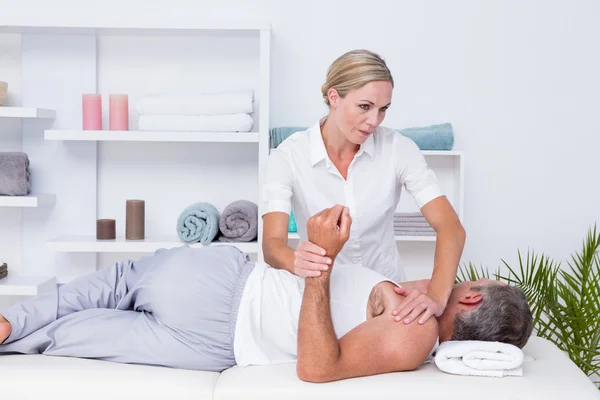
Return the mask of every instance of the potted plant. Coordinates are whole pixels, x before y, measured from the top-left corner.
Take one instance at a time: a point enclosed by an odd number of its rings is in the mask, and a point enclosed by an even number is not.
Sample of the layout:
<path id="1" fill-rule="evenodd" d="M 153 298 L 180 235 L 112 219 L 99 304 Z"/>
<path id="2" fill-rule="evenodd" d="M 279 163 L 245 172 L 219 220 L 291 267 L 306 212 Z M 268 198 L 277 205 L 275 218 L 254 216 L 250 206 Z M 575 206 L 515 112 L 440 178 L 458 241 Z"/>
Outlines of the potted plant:
<path id="1" fill-rule="evenodd" d="M 589 230 L 583 242 L 582 249 L 574 254 L 566 266 L 544 255 L 529 251 L 524 259 L 518 250 L 518 266 L 512 267 L 506 261 L 502 260 L 508 272 L 502 275 L 499 268 L 492 274 L 484 267 L 477 268 L 470 262 L 466 265 L 460 266 L 457 281 L 476 280 L 482 277 L 500 280 L 519 287 L 525 292 L 532 310 L 535 335 L 549 340 L 566 353 L 575 364 L 600 388 L 600 235 L 595 226 Z"/>

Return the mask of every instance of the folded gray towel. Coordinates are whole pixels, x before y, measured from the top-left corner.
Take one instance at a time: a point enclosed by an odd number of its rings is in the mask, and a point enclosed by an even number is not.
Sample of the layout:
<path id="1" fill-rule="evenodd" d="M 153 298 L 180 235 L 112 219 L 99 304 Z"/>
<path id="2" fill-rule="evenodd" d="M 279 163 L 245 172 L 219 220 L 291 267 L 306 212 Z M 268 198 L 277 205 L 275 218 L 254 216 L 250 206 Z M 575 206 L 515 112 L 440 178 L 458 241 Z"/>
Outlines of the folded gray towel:
<path id="1" fill-rule="evenodd" d="M 20 152 L 0 152 L 0 195 L 20 196 L 30 194 L 31 190 L 30 175 L 29 165 L 30 165 L 29 159 L 26 153 Z"/>
<path id="2" fill-rule="evenodd" d="M 248 242 L 256 239 L 258 230 L 258 206 L 253 202 L 246 200 L 237 200 L 226 206 L 222 213 L 219 222 L 219 227 L 221 234 L 217 240 L 224 242 Z"/>

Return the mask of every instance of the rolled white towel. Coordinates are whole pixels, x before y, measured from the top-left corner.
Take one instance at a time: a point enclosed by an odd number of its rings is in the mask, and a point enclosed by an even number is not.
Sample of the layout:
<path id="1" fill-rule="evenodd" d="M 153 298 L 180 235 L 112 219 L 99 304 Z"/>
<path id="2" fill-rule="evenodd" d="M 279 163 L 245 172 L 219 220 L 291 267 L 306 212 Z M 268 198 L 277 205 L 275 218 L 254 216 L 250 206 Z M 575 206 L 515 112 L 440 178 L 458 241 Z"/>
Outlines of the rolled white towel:
<path id="1" fill-rule="evenodd" d="M 141 97 L 137 103 L 137 110 L 140 115 L 216 115 L 246 113 L 248 114 L 253 112 L 253 91 L 250 90 L 246 91 L 240 91 L 217 93 L 198 93 L 194 94 L 180 93 L 148 95 Z"/>
<path id="2" fill-rule="evenodd" d="M 451 374 L 477 376 L 497 377 L 514 376 L 523 376 L 523 371 L 521 366 L 524 360 L 524 354 L 522 350 L 516 346 L 510 344 L 498 342 L 474 341 L 447 341 L 440 344 L 435 356 L 435 363 L 438 368 L 443 371 Z"/>
<path id="3" fill-rule="evenodd" d="M 175 131 L 180 132 L 182 131 L 191 132 L 195 131 L 200 132 L 249 132 L 253 125 L 253 120 L 250 115 L 241 113 L 240 114 L 224 115 L 211 115 L 197 116 L 175 115 L 140 115 L 138 121 L 139 131 Z"/>

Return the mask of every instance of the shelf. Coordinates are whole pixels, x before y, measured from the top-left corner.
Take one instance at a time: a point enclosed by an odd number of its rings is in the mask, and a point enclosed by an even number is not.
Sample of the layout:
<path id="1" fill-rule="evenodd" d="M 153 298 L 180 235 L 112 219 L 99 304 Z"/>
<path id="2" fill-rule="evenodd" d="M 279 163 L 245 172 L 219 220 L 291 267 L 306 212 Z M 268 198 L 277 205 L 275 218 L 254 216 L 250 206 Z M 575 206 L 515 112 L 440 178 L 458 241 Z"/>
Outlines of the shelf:
<path id="1" fill-rule="evenodd" d="M 410 236 L 396 235 L 395 237 L 396 241 L 425 241 L 427 242 L 436 240 L 436 236 Z M 300 238 L 298 234 L 296 233 L 288 233 L 288 239 L 291 240 L 299 240 Z"/>
<path id="2" fill-rule="evenodd" d="M 423 150 L 421 151 L 424 156 L 453 156 L 451 157 L 463 156 L 464 152 L 461 150 Z M 269 148 L 269 153 L 271 153 L 274 149 L 275 148 Z"/>
<path id="3" fill-rule="evenodd" d="M 424 150 L 423 149 L 422 154 L 426 156 L 462 156 L 464 152 L 460 150 Z"/>
<path id="4" fill-rule="evenodd" d="M 45 140 L 86 141 L 117 141 L 170 142 L 226 142 L 255 143 L 259 143 L 259 133 L 255 132 L 194 132 L 142 131 L 118 131 L 102 130 L 98 131 L 84 130 L 45 130 Z"/>
<path id="5" fill-rule="evenodd" d="M 0 295 L 9 296 L 34 296 L 52 289 L 56 283 L 56 279 L 53 277 L 19 276 L 12 276 L 10 270 L 5 278 L 0 279 Z"/>
<path id="6" fill-rule="evenodd" d="M 0 207 L 24 207 L 28 208 L 46 206 L 54 203 L 56 196 L 53 194 L 31 194 L 33 195 L 21 196 L 8 196 L 0 195 Z"/>
<path id="7" fill-rule="evenodd" d="M 32 33 L 118 35 L 160 35 L 177 34 L 186 35 L 192 33 L 206 31 L 250 31 L 271 30 L 271 23 L 266 20 L 231 19 L 209 18 L 200 18 L 191 15 L 186 18 L 166 18 L 160 14 L 154 17 L 133 18 L 129 16 L 125 18 L 111 18 L 103 20 L 96 15 L 90 15 L 90 18 L 78 18 L 76 22 L 73 18 L 64 18 L 65 23 L 61 23 L 61 18 L 47 17 L 42 14 L 23 18 L 0 17 L 0 33 Z"/>
<path id="8" fill-rule="evenodd" d="M 0 118 L 31 118 L 48 119 L 54 119 L 56 114 L 54 110 L 39 108 L 8 107 L 0 106 Z"/>
<path id="9" fill-rule="evenodd" d="M 166 249 L 187 245 L 190 247 L 203 247 L 203 245 L 198 243 L 189 244 L 181 241 L 176 237 L 172 236 L 156 237 L 148 237 L 144 240 L 126 240 L 122 237 L 118 237 L 114 240 L 97 240 L 95 236 L 78 235 L 74 236 L 62 236 L 47 242 L 47 246 L 51 250 L 59 252 L 90 252 L 105 253 L 128 252 L 136 252 L 149 253 L 165 247 Z M 232 245 L 247 253 L 258 253 L 258 246 L 257 242 L 230 243 L 224 242 L 213 242 L 209 246 Z"/>

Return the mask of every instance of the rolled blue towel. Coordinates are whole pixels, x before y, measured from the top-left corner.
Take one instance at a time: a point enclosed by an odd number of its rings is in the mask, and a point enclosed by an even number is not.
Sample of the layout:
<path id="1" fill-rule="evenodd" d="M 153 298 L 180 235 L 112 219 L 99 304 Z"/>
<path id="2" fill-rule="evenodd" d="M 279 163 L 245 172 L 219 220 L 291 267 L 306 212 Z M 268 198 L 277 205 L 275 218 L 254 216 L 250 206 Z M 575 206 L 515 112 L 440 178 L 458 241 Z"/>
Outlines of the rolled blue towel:
<path id="1" fill-rule="evenodd" d="M 219 229 L 222 235 L 217 239 L 222 242 L 249 242 L 257 239 L 258 225 L 258 205 L 248 200 L 237 200 L 226 206 L 221 215 L 219 222 Z"/>
<path id="2" fill-rule="evenodd" d="M 0 195 L 19 196 L 27 195 L 31 193 L 30 169 L 30 162 L 27 154 L 22 152 L 0 152 Z"/>
<path id="3" fill-rule="evenodd" d="M 411 139 L 416 143 L 420 150 L 452 150 L 454 143 L 454 133 L 451 123 L 440 124 L 421 127 L 414 127 L 402 129 L 395 129 L 401 134 Z M 271 129 L 271 144 L 273 148 L 278 147 L 283 141 L 296 132 L 309 129 L 305 127 L 279 127 Z"/>
<path id="4" fill-rule="evenodd" d="M 197 202 L 185 208 L 178 217 L 177 224 L 177 229 L 178 237 L 183 241 L 189 243 L 194 243 L 199 242 L 205 245 L 211 243 L 218 233 L 219 227 L 219 220 L 220 216 L 218 211 L 214 205 L 206 202 Z"/>
<path id="5" fill-rule="evenodd" d="M 441 124 L 422 127 L 415 127 L 398 130 L 401 134 L 413 140 L 421 150 L 452 150 L 454 143 L 454 135 L 452 125 L 449 123 L 445 123 Z"/>

